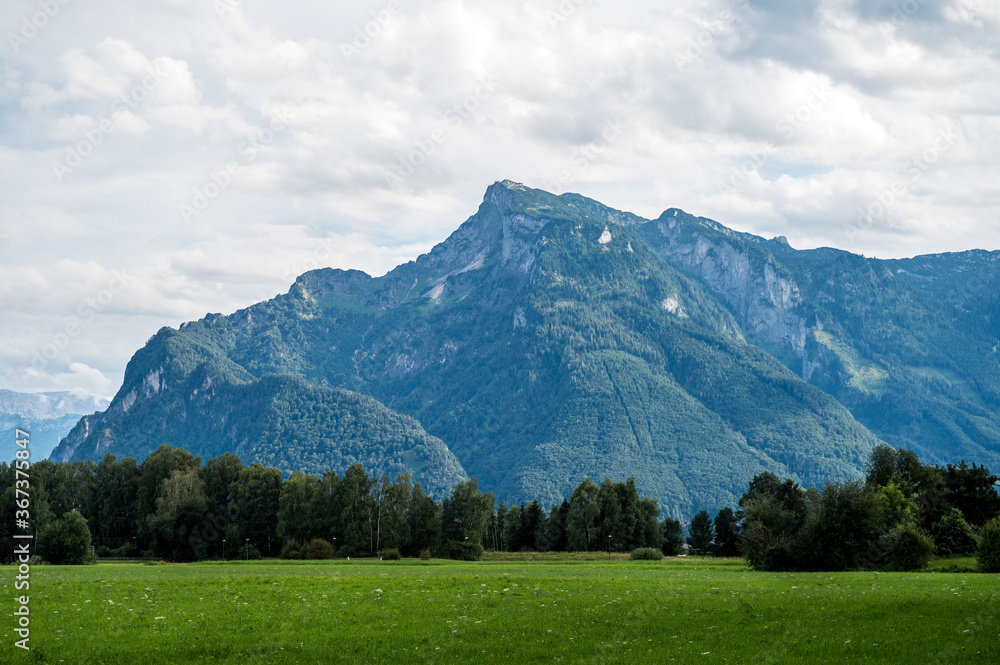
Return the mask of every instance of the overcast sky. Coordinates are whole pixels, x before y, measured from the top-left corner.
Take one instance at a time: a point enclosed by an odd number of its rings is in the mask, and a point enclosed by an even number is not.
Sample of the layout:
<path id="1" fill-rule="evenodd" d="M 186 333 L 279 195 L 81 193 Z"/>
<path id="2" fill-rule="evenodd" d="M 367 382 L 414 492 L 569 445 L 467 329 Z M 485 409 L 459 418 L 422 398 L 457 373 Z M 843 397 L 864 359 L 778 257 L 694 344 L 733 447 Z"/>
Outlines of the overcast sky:
<path id="1" fill-rule="evenodd" d="M 70 390 L 109 397 L 118 390 L 127 360 L 157 329 L 216 312 L 227 313 L 287 290 L 296 275 L 316 266 L 351 267 L 378 275 L 428 249 L 475 211 L 488 184 L 504 177 L 555 192 L 575 191 L 645 217 L 674 206 L 762 236 L 785 235 L 794 248 L 833 246 L 881 258 L 1000 246 L 997 156 L 1000 151 L 1000 70 L 997 52 L 1000 6 L 996 0 L 707 0 L 695 2 L 564 0 L 511 1 L 327 0 L 5 0 L 0 7 L 0 173 L 0 387 L 19 391 Z"/>

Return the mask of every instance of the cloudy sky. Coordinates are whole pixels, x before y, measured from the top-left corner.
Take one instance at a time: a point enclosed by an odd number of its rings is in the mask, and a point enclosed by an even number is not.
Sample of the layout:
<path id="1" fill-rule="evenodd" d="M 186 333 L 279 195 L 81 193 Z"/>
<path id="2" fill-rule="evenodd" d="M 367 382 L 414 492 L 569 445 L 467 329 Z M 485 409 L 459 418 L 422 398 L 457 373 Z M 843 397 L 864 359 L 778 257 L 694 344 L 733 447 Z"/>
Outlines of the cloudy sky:
<path id="1" fill-rule="evenodd" d="M 994 0 L 702 0 L 693 2 L 570 0 L 499 1 L 341 0 L 6 0 L 0 7 L 0 312 L 0 387 L 19 391 L 70 390 L 109 397 L 118 389 L 127 360 L 157 329 L 216 312 L 226 313 L 286 290 L 297 274 L 318 266 L 354 267 L 378 275 L 432 247 L 474 212 L 490 182 L 507 178 L 556 192 L 575 191 L 649 218 L 675 206 L 763 236 L 785 235 L 794 247 L 835 246 L 871 256 L 895 257 L 972 248 L 1000 249 L 997 160 L 1000 144 L 1000 4 Z"/>

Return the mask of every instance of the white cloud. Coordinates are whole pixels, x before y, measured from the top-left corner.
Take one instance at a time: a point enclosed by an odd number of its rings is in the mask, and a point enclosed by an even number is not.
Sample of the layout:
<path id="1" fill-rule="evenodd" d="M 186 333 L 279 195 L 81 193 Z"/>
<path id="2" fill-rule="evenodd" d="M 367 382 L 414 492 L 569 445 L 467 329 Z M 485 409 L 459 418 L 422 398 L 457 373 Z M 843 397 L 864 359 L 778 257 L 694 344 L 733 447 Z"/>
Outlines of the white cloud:
<path id="1" fill-rule="evenodd" d="M 114 389 L 132 352 L 162 325 L 175 325 L 210 311 L 230 311 L 287 289 L 294 274 L 318 264 L 383 272 L 437 243 L 476 209 L 485 186 L 502 177 L 577 192 L 652 218 L 674 205 L 753 233 L 787 236 L 794 247 L 834 245 L 871 255 L 900 256 L 933 251 L 1000 247 L 994 161 L 1000 141 L 997 40 L 1000 10 L 989 0 L 950 0 L 896 20 L 892 4 L 845 0 L 706 0 L 667 8 L 653 1 L 614 6 L 579 0 L 499 3 L 413 0 L 390 12 L 386 3 L 241 3 L 221 17 L 203 0 L 179 0 L 147 6 L 97 0 L 86 7 L 71 2 L 29 43 L 0 55 L 5 103 L 0 111 L 0 299 L 10 324 L 0 345 L 0 387 Z M 41 370 L 32 366 L 32 353 L 75 320 L 79 303 L 102 288 L 113 269 L 135 276 L 132 283 Z M 861 211 L 901 177 L 946 126 L 957 128 L 958 138 L 897 197 L 883 218 L 850 235 Z M 0 13 L 0 27 L 16 29 L 30 3 L 8 3 Z M 386 178 L 412 156 L 424 163 L 392 187 Z M 185 222 L 179 208 L 212 191 L 207 207 Z M 229 163 L 238 170 L 216 193 L 211 178 Z M 74 151 L 88 153 L 60 179 L 53 165 L 70 161 Z M 279 111 L 287 115 L 288 127 L 271 133 L 269 124 Z M 102 119 L 114 128 L 92 144 Z M 620 128 L 609 142 L 601 138 L 610 122 Z"/>

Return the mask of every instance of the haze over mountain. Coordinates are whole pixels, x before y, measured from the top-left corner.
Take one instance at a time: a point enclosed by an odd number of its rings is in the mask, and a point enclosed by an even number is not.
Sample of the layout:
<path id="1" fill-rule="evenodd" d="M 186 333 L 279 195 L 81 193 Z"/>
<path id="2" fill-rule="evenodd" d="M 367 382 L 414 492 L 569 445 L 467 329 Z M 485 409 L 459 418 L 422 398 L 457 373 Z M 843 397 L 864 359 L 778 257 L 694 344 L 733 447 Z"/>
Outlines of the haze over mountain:
<path id="1" fill-rule="evenodd" d="M 35 459 L 46 458 L 84 414 L 107 408 L 109 401 L 89 396 L 79 396 L 68 392 L 22 393 L 0 389 L 0 431 L 2 435 L 0 442 L 0 460 L 10 461 L 16 452 L 14 429 L 19 428 L 30 432 L 32 454 Z"/>
<path id="2" fill-rule="evenodd" d="M 753 475 L 767 469 L 809 485 L 859 476 L 871 448 L 881 441 L 915 448 L 930 462 L 969 460 L 1000 467 L 1000 388 L 997 384 L 996 253 L 977 252 L 882 262 L 831 249 L 796 252 L 782 239 L 764 240 L 672 208 L 650 221 L 575 194 L 554 195 L 505 180 L 490 187 L 478 211 L 432 251 L 377 278 L 358 271 L 325 269 L 302 274 L 286 294 L 226 316 L 216 315 L 157 333 L 129 362 L 123 385 L 107 411 L 83 419 L 52 455 L 59 460 L 98 458 L 108 452 L 142 458 L 160 443 L 176 444 L 205 457 L 228 451 L 284 470 L 342 470 L 356 460 L 377 474 L 409 470 L 434 493 L 446 492 L 456 480 L 472 475 L 504 500 L 559 501 L 583 478 L 636 477 L 640 492 L 657 498 L 667 513 L 679 515 L 735 503 Z"/>

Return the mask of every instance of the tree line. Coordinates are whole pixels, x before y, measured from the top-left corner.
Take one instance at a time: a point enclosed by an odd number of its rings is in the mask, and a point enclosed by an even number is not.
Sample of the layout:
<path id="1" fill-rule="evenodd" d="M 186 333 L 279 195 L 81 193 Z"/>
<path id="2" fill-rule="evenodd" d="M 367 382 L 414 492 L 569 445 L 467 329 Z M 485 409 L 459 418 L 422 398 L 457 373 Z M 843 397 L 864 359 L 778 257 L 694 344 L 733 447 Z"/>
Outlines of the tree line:
<path id="1" fill-rule="evenodd" d="M 661 519 L 657 500 L 640 496 L 634 480 L 594 482 L 585 478 L 566 499 L 546 510 L 537 500 L 509 506 L 480 489 L 475 478 L 458 484 L 439 504 L 407 475 L 371 477 L 359 463 L 340 474 L 330 470 L 320 476 L 297 472 L 284 480 L 281 471 L 258 464 L 244 466 L 236 455 L 225 454 L 205 462 L 182 449 L 162 445 L 141 463 L 109 454 L 99 462 L 37 463 L 31 466 L 31 528 L 37 536 L 39 555 L 52 562 L 82 563 L 88 556 L 152 555 L 175 561 L 226 558 L 333 556 L 440 556 L 477 560 L 484 551 L 572 551 L 658 549 L 668 556 L 690 551 L 719 556 L 743 556 L 753 567 L 770 570 L 840 570 L 852 568 L 920 568 L 932 554 L 968 554 L 990 538 L 993 523 L 1000 539 L 1000 497 L 995 488 L 998 478 L 981 465 L 924 465 L 913 451 L 881 445 L 872 452 L 865 481 L 828 483 L 822 488 L 803 489 L 795 481 L 764 472 L 752 478 L 735 511 L 726 506 L 713 517 L 704 509 L 686 525 L 673 518 Z M 0 516 L 0 543 L 4 563 L 10 562 L 15 509 L 14 468 L 0 463 Z"/>
<path id="2" fill-rule="evenodd" d="M 793 479 L 781 479 L 771 472 L 756 475 L 739 501 L 739 511 L 722 510 L 713 523 L 706 510 L 692 520 L 690 543 L 699 550 L 744 556 L 749 564 L 758 569 L 829 571 L 856 569 L 916 570 L 925 566 L 933 555 L 965 555 L 977 553 L 983 569 L 1000 572 L 1000 494 L 996 491 L 999 478 L 984 467 L 964 462 L 941 467 L 924 464 L 913 451 L 881 444 L 872 451 L 864 480 L 825 484 L 822 488 L 803 489 Z"/>
<path id="3" fill-rule="evenodd" d="M 507 506 L 479 488 L 476 478 L 458 483 L 450 495 L 438 503 L 405 473 L 394 478 L 369 476 L 361 464 L 351 465 L 342 475 L 330 470 L 320 476 L 297 472 L 284 479 L 280 470 L 256 464 L 244 466 L 236 455 L 224 454 L 203 462 L 183 449 L 162 445 L 141 463 L 109 454 L 99 462 L 54 463 L 46 460 L 31 465 L 31 530 L 38 535 L 38 554 L 52 562 L 83 562 L 89 549 L 98 557 L 150 555 L 180 562 L 212 558 L 303 557 L 326 548 L 338 556 L 376 556 L 389 551 L 405 557 L 425 554 L 477 560 L 485 549 L 550 551 L 605 549 L 628 552 L 638 547 L 662 547 L 663 539 L 657 501 L 639 496 L 634 479 L 618 483 L 606 480 L 599 486 L 585 478 L 568 499 L 546 511 L 537 501 Z M 0 543 L 5 563 L 11 559 L 15 504 L 14 467 L 0 463 L 0 516 Z"/>

